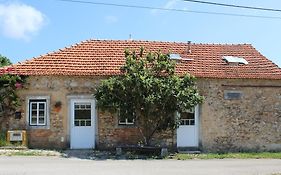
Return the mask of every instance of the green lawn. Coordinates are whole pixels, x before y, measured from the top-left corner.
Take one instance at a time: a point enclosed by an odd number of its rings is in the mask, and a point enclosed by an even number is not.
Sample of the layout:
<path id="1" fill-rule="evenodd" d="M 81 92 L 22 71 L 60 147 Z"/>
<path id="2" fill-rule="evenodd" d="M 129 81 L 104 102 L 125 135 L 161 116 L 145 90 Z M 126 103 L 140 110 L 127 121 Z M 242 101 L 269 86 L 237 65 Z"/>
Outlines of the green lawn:
<path id="1" fill-rule="evenodd" d="M 198 159 L 281 159 L 281 152 L 262 152 L 260 153 L 224 153 L 220 154 L 212 153 L 192 154 L 184 154 L 178 153 L 171 157 L 174 159 L 179 160 Z"/>

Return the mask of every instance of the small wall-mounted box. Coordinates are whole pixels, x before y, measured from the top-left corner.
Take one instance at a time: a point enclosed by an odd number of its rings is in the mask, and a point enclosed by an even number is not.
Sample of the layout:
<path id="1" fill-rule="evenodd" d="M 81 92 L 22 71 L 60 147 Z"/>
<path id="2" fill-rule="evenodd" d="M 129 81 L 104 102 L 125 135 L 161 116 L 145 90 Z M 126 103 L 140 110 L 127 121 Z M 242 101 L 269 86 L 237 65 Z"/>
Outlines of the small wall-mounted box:
<path id="1" fill-rule="evenodd" d="M 24 130 L 14 130 L 12 131 L 7 131 L 7 142 L 10 143 L 17 142 L 21 142 L 22 146 L 27 146 L 27 138 L 26 131 Z"/>

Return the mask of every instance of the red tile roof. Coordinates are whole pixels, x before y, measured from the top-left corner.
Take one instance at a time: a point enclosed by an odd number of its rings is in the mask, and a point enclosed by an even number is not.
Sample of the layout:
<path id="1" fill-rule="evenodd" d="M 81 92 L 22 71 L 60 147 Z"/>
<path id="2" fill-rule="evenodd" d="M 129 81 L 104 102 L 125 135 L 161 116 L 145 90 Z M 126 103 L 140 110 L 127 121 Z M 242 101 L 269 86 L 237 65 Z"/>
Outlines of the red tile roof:
<path id="1" fill-rule="evenodd" d="M 164 53 L 176 53 L 180 54 L 182 58 L 188 58 L 193 60 L 178 62 L 176 70 L 178 74 L 189 73 L 197 77 L 212 78 L 243 78 L 266 79 L 281 79 L 281 73 L 280 68 L 257 51 L 255 48 L 248 44 L 238 44 L 234 45 L 220 44 L 191 44 L 191 53 L 187 53 L 188 43 L 166 42 L 151 41 L 107 40 L 87 40 L 75 45 L 60 50 L 55 52 L 40 56 L 24 62 L 0 69 L 0 73 L 7 72 L 22 75 L 60 75 L 83 76 L 92 76 L 115 75 L 121 74 L 120 67 L 125 63 L 124 52 L 126 48 L 134 49 L 138 51 L 140 47 L 144 47 L 148 51 L 157 51 L 161 50 Z M 245 58 L 249 64 L 237 66 L 229 65 L 221 58 L 224 56 L 236 56 Z"/>

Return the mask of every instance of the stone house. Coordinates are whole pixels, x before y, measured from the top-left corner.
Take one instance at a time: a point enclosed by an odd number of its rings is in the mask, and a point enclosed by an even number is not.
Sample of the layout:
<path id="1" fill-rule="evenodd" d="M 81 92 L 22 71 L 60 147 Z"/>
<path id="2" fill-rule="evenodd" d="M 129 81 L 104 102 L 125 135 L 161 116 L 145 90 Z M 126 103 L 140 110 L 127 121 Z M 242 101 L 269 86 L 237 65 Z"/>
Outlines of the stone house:
<path id="1" fill-rule="evenodd" d="M 87 40 L 75 45 L 10 66 L 1 69 L 1 73 L 8 73 L 28 76 L 26 84 L 18 92 L 22 103 L 18 110 L 22 116 L 17 119 L 13 116 L 7 117 L 0 117 L 0 125 L 2 129 L 11 130 L 23 129 L 27 130 L 29 147 L 36 148 L 86 148 L 109 149 L 122 145 L 137 144 L 141 138 L 135 122 L 118 115 L 107 112 L 103 112 L 96 108 L 93 93 L 100 80 L 112 76 L 121 75 L 120 68 L 125 62 L 124 53 L 125 48 L 138 50 L 142 46 L 148 51 L 156 51 L 160 50 L 164 53 L 170 53 L 171 58 L 177 61 L 176 73 L 189 73 L 197 77 L 197 85 L 201 93 L 205 98 L 204 102 L 188 113 L 182 115 L 182 122 L 180 127 L 174 131 L 157 134 L 154 139 L 154 144 L 173 148 L 180 147 L 195 147 L 205 151 L 245 151 L 281 150 L 281 73 L 280 68 L 265 57 L 249 44 L 238 44 L 234 45 L 222 44 L 201 44 L 151 41 L 111 40 Z"/>

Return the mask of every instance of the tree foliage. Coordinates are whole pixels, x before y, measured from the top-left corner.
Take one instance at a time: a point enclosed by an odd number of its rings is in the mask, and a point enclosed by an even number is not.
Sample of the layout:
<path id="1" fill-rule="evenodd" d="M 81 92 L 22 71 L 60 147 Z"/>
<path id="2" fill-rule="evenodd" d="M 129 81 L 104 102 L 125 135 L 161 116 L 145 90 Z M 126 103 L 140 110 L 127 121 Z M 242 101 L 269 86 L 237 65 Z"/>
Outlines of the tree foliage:
<path id="1" fill-rule="evenodd" d="M 175 67 L 176 63 L 170 59 L 168 54 L 163 54 L 160 52 L 144 54 L 144 49 L 141 48 L 139 53 L 133 52 L 126 49 L 125 54 L 126 60 L 125 64 L 121 69 L 124 75 L 112 77 L 103 81 L 100 86 L 96 89 L 95 95 L 98 107 L 104 110 L 120 110 L 121 115 L 128 117 L 126 118 L 134 117 L 136 122 L 136 127 L 138 127 L 141 135 L 143 136 L 143 143 L 149 145 L 152 138 L 156 132 L 171 129 L 175 129 L 179 124 L 179 120 L 175 115 L 176 112 L 185 112 L 193 108 L 204 99 L 199 94 L 195 84 L 195 78 L 188 74 L 181 77 L 175 74 Z"/>
<path id="2" fill-rule="evenodd" d="M 0 54 L 0 67 L 7 66 L 13 64 L 11 62 L 7 57 L 3 56 Z"/>
<path id="3" fill-rule="evenodd" d="M 24 78 L 17 75 L 12 75 L 5 71 L 5 73 L 1 72 L 0 73 L 0 101 L 1 115 L 6 114 L 14 110 L 20 103 L 18 95 L 16 94 L 16 90 L 19 88 L 21 88 L 23 83 L 24 83 Z M 11 63 L 9 59 L 0 55 L 0 67 L 10 65 Z"/>

